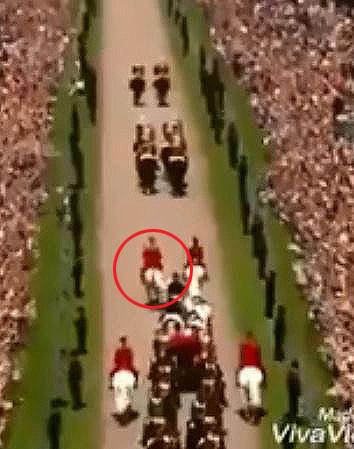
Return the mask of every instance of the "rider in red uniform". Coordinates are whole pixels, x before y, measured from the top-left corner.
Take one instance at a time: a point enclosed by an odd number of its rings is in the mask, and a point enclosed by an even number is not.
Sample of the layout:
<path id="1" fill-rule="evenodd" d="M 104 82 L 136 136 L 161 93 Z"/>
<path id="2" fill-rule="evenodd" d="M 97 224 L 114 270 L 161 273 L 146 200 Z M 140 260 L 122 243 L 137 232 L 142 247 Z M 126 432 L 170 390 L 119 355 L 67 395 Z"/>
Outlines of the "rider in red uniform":
<path id="1" fill-rule="evenodd" d="M 247 366 L 254 366 L 262 369 L 261 355 L 261 351 L 259 346 L 257 342 L 253 336 L 251 332 L 248 332 L 245 340 L 241 343 L 240 348 L 240 368 Z"/>
<path id="2" fill-rule="evenodd" d="M 150 245 L 144 247 L 142 257 L 143 260 L 142 275 L 143 276 L 146 270 L 150 268 L 154 268 L 159 270 L 163 270 L 162 260 L 162 256 L 161 252 L 159 248 L 156 244 L 156 241 L 154 237 L 150 236 L 148 240 Z"/>
<path id="3" fill-rule="evenodd" d="M 136 383 L 138 379 L 138 373 L 134 365 L 134 355 L 132 349 L 128 345 L 126 336 L 122 336 L 120 339 L 120 344 L 114 355 L 113 369 L 111 370 L 110 377 L 112 378 L 116 372 L 123 370 L 131 371 L 136 378 Z"/>
<path id="4" fill-rule="evenodd" d="M 192 241 L 192 245 L 189 249 L 190 254 L 193 260 L 193 264 L 195 265 L 199 265 L 205 267 L 204 258 L 204 252 L 203 248 L 199 243 L 199 242 L 198 238 L 194 237 L 193 237 Z M 188 260 L 187 263 L 188 265 Z"/>
<path id="5" fill-rule="evenodd" d="M 239 370 L 245 367 L 249 367 L 251 366 L 259 368 L 263 373 L 265 379 L 265 373 L 264 368 L 262 362 L 261 349 L 258 343 L 253 335 L 251 331 L 248 331 L 245 339 L 241 342 L 240 346 L 239 365 Z"/>

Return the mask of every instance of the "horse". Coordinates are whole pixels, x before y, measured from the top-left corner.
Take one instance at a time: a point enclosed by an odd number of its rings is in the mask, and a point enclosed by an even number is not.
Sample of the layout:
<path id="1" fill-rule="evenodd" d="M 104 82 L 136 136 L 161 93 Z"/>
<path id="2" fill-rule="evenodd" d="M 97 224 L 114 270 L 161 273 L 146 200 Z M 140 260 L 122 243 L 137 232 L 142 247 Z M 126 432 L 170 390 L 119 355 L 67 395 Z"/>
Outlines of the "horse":
<path id="1" fill-rule="evenodd" d="M 144 272 L 143 279 L 143 284 L 145 285 L 148 301 L 151 302 L 164 303 L 167 297 L 167 284 L 163 277 L 162 271 L 156 268 L 149 268 Z"/>
<path id="2" fill-rule="evenodd" d="M 138 174 L 141 187 L 144 193 L 156 193 L 155 184 L 157 176 L 157 172 L 159 169 L 158 161 L 153 149 L 152 148 L 152 152 L 145 144 L 138 152 L 136 156 L 136 166 Z"/>
<path id="3" fill-rule="evenodd" d="M 167 164 L 168 176 L 172 189 L 172 194 L 175 196 L 183 196 L 185 192 L 185 176 L 187 172 L 188 166 L 188 157 L 184 154 L 173 154 L 168 157 Z"/>
<path id="4" fill-rule="evenodd" d="M 189 287 L 188 292 L 190 298 L 197 297 L 202 297 L 202 293 L 203 286 L 208 277 L 205 267 L 198 265 L 193 265 L 193 273 L 191 283 Z M 185 269 L 183 273 L 183 278 L 187 281 L 189 277 L 190 273 L 190 266 L 188 265 Z"/>
<path id="5" fill-rule="evenodd" d="M 210 314 L 211 312 L 208 310 L 204 309 L 204 307 L 209 307 L 211 311 L 211 307 L 207 305 L 201 305 L 200 307 L 199 314 L 196 309 L 189 313 L 186 320 L 186 324 L 188 328 L 196 328 L 202 330 L 207 330 L 209 322 L 211 317 Z"/>
<path id="6" fill-rule="evenodd" d="M 210 305 L 204 300 L 201 297 L 200 299 L 194 298 L 195 303 L 194 308 L 194 312 L 197 314 L 204 324 L 204 328 L 206 328 L 210 322 L 210 321 L 212 317 L 212 309 Z"/>
<path id="7" fill-rule="evenodd" d="M 118 419 L 122 422 L 127 419 L 132 411 L 131 407 L 133 396 L 133 392 L 136 380 L 134 375 L 131 371 L 125 370 L 120 370 L 113 375 L 112 383 L 114 391 L 114 396 L 116 411 L 116 415 Z"/>
<path id="8" fill-rule="evenodd" d="M 264 379 L 263 371 L 259 368 L 254 366 L 246 366 L 241 369 L 238 374 L 238 384 L 240 385 L 241 391 L 240 389 L 242 399 L 246 407 L 241 412 L 241 416 L 252 424 L 258 424 L 261 417 L 263 416 L 264 412 L 262 404 L 262 386 Z"/>

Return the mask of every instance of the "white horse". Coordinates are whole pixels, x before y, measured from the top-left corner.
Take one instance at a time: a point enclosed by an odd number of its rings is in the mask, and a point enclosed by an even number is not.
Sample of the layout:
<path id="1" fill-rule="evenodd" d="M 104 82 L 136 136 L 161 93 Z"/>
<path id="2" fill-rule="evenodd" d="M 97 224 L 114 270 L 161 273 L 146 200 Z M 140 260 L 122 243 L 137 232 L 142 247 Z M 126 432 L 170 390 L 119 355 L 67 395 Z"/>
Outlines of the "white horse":
<path id="1" fill-rule="evenodd" d="M 260 411 L 263 411 L 262 390 L 262 385 L 264 380 L 264 376 L 261 369 L 257 367 L 253 366 L 247 366 L 242 368 L 239 372 L 238 377 L 238 381 L 241 388 L 240 390 L 242 402 L 244 403 L 245 407 L 246 417 L 251 421 L 256 421 L 260 415 Z"/>
<path id="2" fill-rule="evenodd" d="M 114 392 L 114 397 L 117 417 L 122 417 L 127 414 L 131 410 L 131 406 L 133 397 L 133 393 L 135 382 L 135 378 L 134 374 L 130 371 L 126 370 L 120 370 L 114 374 L 112 381 Z"/>
<path id="3" fill-rule="evenodd" d="M 190 326 L 194 326 L 205 329 L 209 323 L 212 317 L 212 307 L 204 299 L 200 297 L 195 296 L 191 298 L 187 298 L 186 303 L 186 309 L 191 315 L 187 321 Z M 199 325 L 196 324 L 199 323 Z"/>
<path id="4" fill-rule="evenodd" d="M 193 273 L 191 283 L 188 290 L 189 296 L 191 299 L 195 296 L 200 297 L 202 296 L 202 290 L 204 283 L 208 278 L 206 268 L 200 265 L 193 265 Z M 188 280 L 190 273 L 190 269 L 189 264 L 184 271 L 183 276 L 185 280 Z"/>
<path id="5" fill-rule="evenodd" d="M 147 297 L 149 301 L 156 301 L 160 303 L 166 302 L 167 298 L 167 283 L 164 278 L 161 270 L 154 268 L 150 268 L 145 271 L 144 276 L 143 282 L 146 288 L 147 293 Z"/>

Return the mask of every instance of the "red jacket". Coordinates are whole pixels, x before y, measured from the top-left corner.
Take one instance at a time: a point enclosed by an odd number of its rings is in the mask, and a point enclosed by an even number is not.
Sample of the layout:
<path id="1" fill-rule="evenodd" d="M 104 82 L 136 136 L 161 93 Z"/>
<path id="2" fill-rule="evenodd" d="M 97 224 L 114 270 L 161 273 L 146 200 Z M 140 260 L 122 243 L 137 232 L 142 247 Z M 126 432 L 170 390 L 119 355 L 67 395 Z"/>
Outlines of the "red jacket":
<path id="1" fill-rule="evenodd" d="M 189 250 L 191 256 L 195 265 L 203 265 L 204 263 L 204 252 L 202 247 L 200 246 L 192 246 Z"/>
<path id="2" fill-rule="evenodd" d="M 250 341 L 246 341 L 241 344 L 240 351 L 240 368 L 243 368 L 247 366 L 253 366 L 262 369 L 261 351 L 259 346 L 256 342 Z"/>
<path id="3" fill-rule="evenodd" d="M 145 248 L 143 252 L 143 267 L 144 269 L 155 268 L 161 270 L 162 268 L 162 256 L 160 251 L 159 248 Z"/>
<path id="4" fill-rule="evenodd" d="M 134 359 L 132 350 L 129 348 L 118 348 L 115 353 L 114 358 L 114 365 L 113 372 L 117 372 L 121 370 L 127 370 L 133 372 L 135 371 L 134 363 Z"/>

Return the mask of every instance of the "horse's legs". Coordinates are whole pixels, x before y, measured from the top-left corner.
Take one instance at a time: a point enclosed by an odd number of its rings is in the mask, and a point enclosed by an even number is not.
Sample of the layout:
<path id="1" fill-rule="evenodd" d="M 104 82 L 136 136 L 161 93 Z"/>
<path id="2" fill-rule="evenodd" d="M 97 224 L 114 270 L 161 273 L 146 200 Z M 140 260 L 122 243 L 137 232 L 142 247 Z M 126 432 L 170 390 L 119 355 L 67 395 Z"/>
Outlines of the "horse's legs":
<path id="1" fill-rule="evenodd" d="M 244 405 L 247 408 L 249 400 L 248 388 L 244 386 L 241 386 L 240 389 L 240 393 L 241 401 Z"/>
<path id="2" fill-rule="evenodd" d="M 146 293 L 148 302 L 151 302 L 152 300 L 152 286 L 149 282 L 147 285 L 146 283 Z"/>

